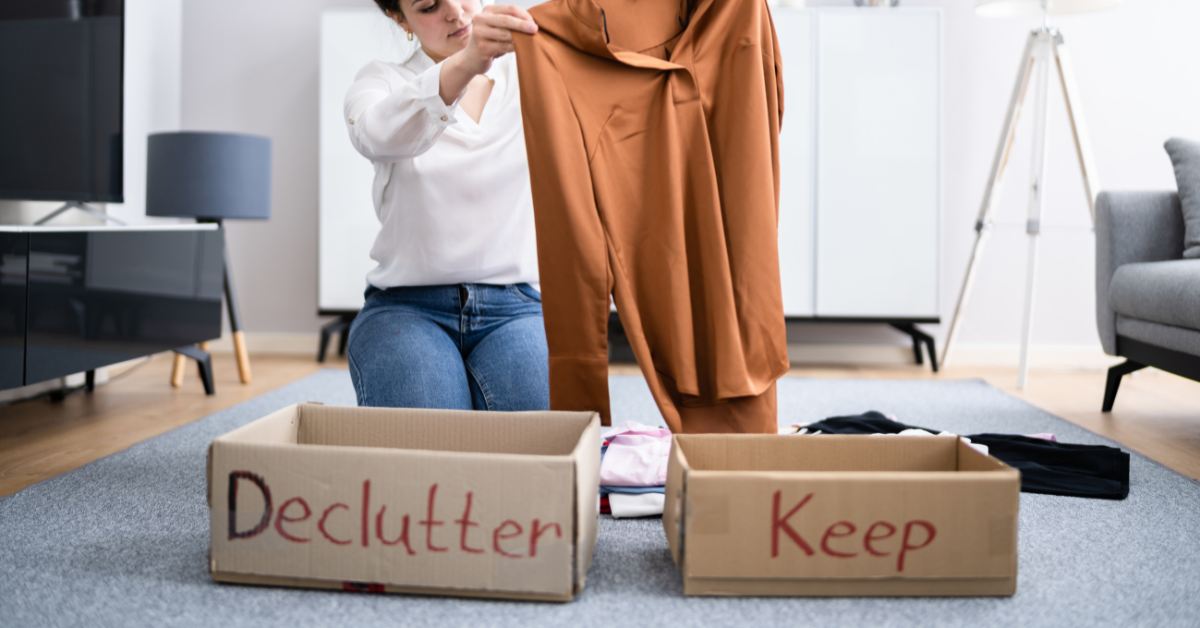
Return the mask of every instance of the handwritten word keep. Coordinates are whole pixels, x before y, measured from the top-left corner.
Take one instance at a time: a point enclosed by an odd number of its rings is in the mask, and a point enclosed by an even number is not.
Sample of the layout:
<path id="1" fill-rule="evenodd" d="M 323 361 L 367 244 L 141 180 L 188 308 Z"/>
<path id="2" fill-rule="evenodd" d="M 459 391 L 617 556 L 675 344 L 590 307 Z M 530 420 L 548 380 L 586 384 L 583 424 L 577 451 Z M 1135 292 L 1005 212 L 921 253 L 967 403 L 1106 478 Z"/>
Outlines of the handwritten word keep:
<path id="1" fill-rule="evenodd" d="M 780 553 L 780 533 L 784 535 L 809 556 L 815 555 L 816 551 L 791 525 L 790 520 L 815 496 L 811 492 L 782 516 L 781 491 L 776 491 L 773 497 L 771 527 L 771 558 L 777 558 Z M 896 555 L 897 572 L 903 572 L 907 553 L 927 547 L 936 538 L 936 529 L 931 522 L 920 520 L 911 520 L 903 524 L 903 533 Z M 835 545 L 834 540 L 854 536 L 859 528 L 849 521 L 837 521 L 826 528 L 818 546 L 824 554 L 841 559 L 853 559 L 861 554 L 855 550 L 857 543 L 842 541 Z M 898 526 L 883 520 L 872 523 L 862 536 L 862 547 L 870 556 L 883 557 L 891 555 L 892 551 L 882 551 L 887 544 L 883 542 L 897 534 Z M 913 545 L 913 530 L 919 527 L 923 530 L 923 541 Z"/>

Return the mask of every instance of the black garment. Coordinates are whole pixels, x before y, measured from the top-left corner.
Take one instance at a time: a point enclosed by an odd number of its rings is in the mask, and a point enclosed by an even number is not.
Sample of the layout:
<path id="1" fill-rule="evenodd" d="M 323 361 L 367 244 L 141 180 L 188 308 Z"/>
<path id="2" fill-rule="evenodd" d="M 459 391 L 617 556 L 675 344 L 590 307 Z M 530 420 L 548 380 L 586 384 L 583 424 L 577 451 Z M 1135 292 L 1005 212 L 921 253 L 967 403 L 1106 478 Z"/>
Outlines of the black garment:
<path id="1" fill-rule="evenodd" d="M 913 426 L 889 419 L 883 414 L 877 411 L 870 411 L 860 415 L 837 417 L 833 417 L 805 426 L 812 433 L 818 431 L 829 434 L 895 434 L 907 429 L 922 429 L 936 434 L 942 431 Z"/>
<path id="2" fill-rule="evenodd" d="M 1119 500 L 1128 497 L 1129 489 L 1130 455 L 1116 448 L 1097 445 L 1068 444 L 1017 435 L 977 434 L 967 436 L 972 442 L 989 446 L 989 454 L 1022 471 L 1022 492 Z"/>
<path id="3" fill-rule="evenodd" d="M 1067 444 L 1018 435 L 986 434 L 966 435 L 972 442 L 988 446 L 990 455 L 1021 471 L 1021 491 L 1030 493 L 1120 500 L 1128 497 L 1130 454 L 1113 447 L 1094 445 Z M 936 434 L 941 431 L 909 425 L 892 420 L 877 411 L 871 411 L 861 415 L 829 418 L 806 426 L 810 433 L 818 431 L 828 434 L 895 434 L 907 429 L 922 429 Z"/>

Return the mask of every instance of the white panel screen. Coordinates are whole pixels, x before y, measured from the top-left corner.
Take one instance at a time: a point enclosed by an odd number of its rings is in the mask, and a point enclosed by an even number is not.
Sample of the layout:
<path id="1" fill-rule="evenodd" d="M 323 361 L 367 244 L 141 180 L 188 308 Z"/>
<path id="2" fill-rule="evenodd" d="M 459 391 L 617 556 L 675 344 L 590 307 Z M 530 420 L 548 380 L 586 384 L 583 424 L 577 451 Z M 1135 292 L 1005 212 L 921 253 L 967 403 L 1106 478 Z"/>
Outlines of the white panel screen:
<path id="1" fill-rule="evenodd" d="M 813 211 L 814 157 L 814 14 L 812 10 L 777 8 L 772 13 L 781 51 L 784 85 L 784 116 L 780 139 L 780 167 L 779 250 L 783 303 L 785 316 L 813 316 L 814 281 Z"/>
<path id="2" fill-rule="evenodd" d="M 371 198 L 374 170 L 372 164 L 358 153 L 351 144 L 342 118 L 344 97 L 358 71 L 373 59 L 400 61 L 405 55 L 399 29 L 377 9 L 324 11 L 321 17 L 319 112 L 319 309 L 357 311 L 362 305 L 367 273 L 375 264 L 368 254 L 380 227 Z"/>
<path id="3" fill-rule="evenodd" d="M 936 10 L 859 10 L 821 10 L 818 20 L 817 87 L 817 238 L 816 309 L 818 316 L 931 317 L 938 315 L 939 208 L 940 200 L 940 89 L 941 13 Z"/>

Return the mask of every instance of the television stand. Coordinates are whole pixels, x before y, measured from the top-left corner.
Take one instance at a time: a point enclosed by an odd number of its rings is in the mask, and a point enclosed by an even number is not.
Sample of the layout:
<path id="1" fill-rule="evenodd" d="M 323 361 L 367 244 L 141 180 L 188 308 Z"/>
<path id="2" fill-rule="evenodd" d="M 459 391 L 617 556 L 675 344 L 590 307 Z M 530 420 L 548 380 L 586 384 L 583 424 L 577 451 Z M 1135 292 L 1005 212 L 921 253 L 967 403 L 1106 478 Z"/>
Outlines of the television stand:
<path id="1" fill-rule="evenodd" d="M 58 216 L 72 209 L 76 209 L 108 222 L 112 222 L 125 227 L 126 223 L 84 203 L 75 201 L 70 201 L 34 223 L 36 225 L 43 225 Z"/>

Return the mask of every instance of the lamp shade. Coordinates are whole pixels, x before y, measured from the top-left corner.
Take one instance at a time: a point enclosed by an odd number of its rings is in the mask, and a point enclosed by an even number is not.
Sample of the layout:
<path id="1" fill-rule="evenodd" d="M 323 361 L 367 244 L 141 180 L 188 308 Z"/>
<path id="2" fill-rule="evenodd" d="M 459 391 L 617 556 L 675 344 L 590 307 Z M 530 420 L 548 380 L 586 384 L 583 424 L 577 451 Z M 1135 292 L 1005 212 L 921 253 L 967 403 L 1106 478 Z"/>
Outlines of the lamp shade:
<path id="1" fill-rule="evenodd" d="M 148 137 L 146 214 L 150 216 L 219 219 L 268 219 L 270 215 L 271 139 L 264 137 L 240 134 L 197 132 L 154 133 Z"/>
<path id="2" fill-rule="evenodd" d="M 976 0 L 976 13 L 981 16 L 995 18 L 1032 17 L 1039 17 L 1045 14 L 1057 15 L 1086 12 L 1110 8 L 1119 4 L 1121 0 Z"/>

